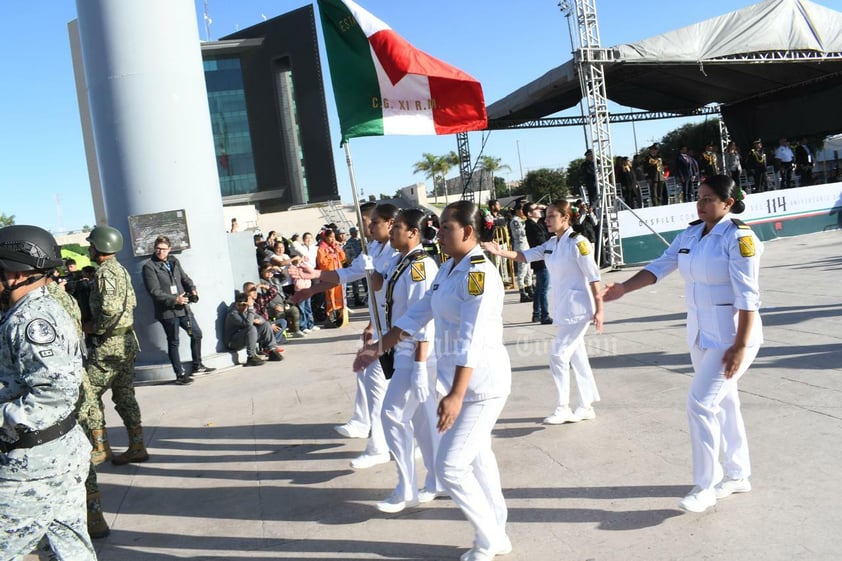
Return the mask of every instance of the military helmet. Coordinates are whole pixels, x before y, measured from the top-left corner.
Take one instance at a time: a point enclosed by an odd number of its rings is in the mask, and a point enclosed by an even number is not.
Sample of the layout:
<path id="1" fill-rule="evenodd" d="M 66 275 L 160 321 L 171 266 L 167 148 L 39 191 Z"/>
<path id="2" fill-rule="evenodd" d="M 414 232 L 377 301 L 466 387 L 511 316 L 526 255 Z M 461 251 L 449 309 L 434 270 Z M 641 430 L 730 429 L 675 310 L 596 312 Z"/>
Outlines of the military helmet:
<path id="1" fill-rule="evenodd" d="M 40 227 L 28 225 L 12 225 L 0 229 L 0 268 L 9 271 L 22 271 L 51 269 L 63 265 L 60 254 L 60 248 L 52 234 Z"/>
<path id="2" fill-rule="evenodd" d="M 99 253 L 108 254 L 113 254 L 119 252 L 123 247 L 123 237 L 119 230 L 106 225 L 106 226 L 95 226 L 86 239 Z"/>

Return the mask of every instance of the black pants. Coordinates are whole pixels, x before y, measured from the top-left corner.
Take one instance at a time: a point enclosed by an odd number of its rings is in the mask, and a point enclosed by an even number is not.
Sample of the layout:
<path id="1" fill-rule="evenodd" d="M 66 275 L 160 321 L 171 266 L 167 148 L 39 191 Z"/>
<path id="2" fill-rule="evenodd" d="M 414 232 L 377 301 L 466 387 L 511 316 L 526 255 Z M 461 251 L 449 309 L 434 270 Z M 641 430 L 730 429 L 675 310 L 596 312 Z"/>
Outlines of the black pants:
<path id="1" fill-rule="evenodd" d="M 179 351 L 179 330 L 183 329 L 189 334 L 191 342 L 190 343 L 193 367 L 198 368 L 201 364 L 201 350 L 202 332 L 195 319 L 192 313 L 188 312 L 185 316 L 158 320 L 163 326 L 167 338 L 168 348 L 168 355 L 175 373 L 179 375 L 183 374 L 183 368 L 181 362 Z"/>

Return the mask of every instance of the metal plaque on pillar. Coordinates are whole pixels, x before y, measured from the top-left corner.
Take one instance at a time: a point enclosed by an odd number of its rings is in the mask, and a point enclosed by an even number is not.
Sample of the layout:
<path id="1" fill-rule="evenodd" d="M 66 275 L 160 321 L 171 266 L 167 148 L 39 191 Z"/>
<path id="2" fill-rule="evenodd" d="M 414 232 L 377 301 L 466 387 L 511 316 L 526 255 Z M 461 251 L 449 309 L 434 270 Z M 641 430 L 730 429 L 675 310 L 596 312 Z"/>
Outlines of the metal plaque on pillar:
<path id="1" fill-rule="evenodd" d="M 157 237 L 163 235 L 170 239 L 172 251 L 176 252 L 190 248 L 190 241 L 186 218 L 186 213 L 184 209 L 129 216 L 128 221 L 132 245 L 132 250 L 135 257 L 148 256 L 154 254 L 154 242 Z"/>

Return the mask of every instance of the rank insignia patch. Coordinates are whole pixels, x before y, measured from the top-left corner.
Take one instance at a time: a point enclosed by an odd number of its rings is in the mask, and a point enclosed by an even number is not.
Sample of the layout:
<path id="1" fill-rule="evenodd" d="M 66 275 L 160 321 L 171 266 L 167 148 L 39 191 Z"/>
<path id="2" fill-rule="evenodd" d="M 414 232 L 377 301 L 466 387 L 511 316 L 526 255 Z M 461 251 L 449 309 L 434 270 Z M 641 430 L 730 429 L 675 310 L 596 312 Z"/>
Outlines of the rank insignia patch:
<path id="1" fill-rule="evenodd" d="M 425 266 L 423 261 L 417 261 L 412 263 L 411 264 L 411 276 L 412 280 L 416 282 L 425 280 L 426 278 Z"/>
<path id="2" fill-rule="evenodd" d="M 468 290 L 469 294 L 476 296 L 483 294 L 484 290 L 484 272 L 468 272 Z"/>
<path id="3" fill-rule="evenodd" d="M 755 254 L 755 249 L 752 236 L 745 236 L 739 238 L 739 243 L 740 253 L 742 257 L 753 257 Z"/>
<path id="4" fill-rule="evenodd" d="M 578 242 L 577 243 L 576 245 L 581 255 L 585 256 L 590 254 L 590 249 L 588 245 L 587 241 L 583 240 Z"/>

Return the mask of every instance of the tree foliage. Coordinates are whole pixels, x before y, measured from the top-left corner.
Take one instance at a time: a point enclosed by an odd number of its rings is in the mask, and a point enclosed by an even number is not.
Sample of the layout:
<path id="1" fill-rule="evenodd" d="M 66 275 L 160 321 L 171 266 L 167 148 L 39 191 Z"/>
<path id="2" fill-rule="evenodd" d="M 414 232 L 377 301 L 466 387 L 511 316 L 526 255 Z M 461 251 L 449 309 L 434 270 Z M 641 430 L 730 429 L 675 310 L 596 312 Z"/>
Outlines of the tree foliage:
<path id="1" fill-rule="evenodd" d="M 549 200 L 553 200 L 567 196 L 567 182 L 564 170 L 558 169 L 541 168 L 527 173 L 516 194 L 529 196 L 532 201 L 536 201 L 545 197 Z"/>
<path id="2" fill-rule="evenodd" d="M 495 173 L 502 170 L 511 170 L 510 166 L 503 164 L 501 158 L 488 155 L 479 156 L 478 166 L 480 170 L 486 172 L 492 179 L 493 183 L 494 197 L 500 196 L 502 193 L 497 192 L 497 186 L 496 179 L 494 176 Z M 480 190 L 483 190 L 485 187 L 482 183 L 485 174 L 480 174 Z"/>
<path id="3" fill-rule="evenodd" d="M 720 147 L 720 138 L 719 125 L 717 119 L 710 119 L 700 123 L 692 123 L 684 125 L 667 133 L 660 142 L 660 154 L 665 167 L 673 168 L 681 147 L 686 146 L 694 155 L 698 159 L 708 143 L 713 143 L 715 147 Z M 642 154 L 648 154 L 648 146 L 641 151 Z M 746 148 L 750 151 L 750 147 L 745 147 L 743 154 L 747 154 Z"/>
<path id="4" fill-rule="evenodd" d="M 10 226 L 15 224 L 15 215 L 7 215 L 4 213 L 0 213 L 0 227 Z"/>
<path id="5" fill-rule="evenodd" d="M 584 175 L 581 171 L 581 167 L 585 159 L 583 158 L 576 158 L 569 163 L 566 172 L 568 191 L 575 196 L 579 196 L 580 190 L 585 184 Z"/>

